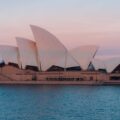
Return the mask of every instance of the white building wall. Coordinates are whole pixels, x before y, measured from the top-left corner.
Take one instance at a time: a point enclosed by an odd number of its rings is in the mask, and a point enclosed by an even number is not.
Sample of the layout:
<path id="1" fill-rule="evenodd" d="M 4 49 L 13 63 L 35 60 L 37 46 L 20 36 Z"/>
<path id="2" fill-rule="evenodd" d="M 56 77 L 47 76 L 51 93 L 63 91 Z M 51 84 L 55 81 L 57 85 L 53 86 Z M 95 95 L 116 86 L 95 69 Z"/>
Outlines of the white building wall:
<path id="1" fill-rule="evenodd" d="M 39 64 L 38 55 L 37 54 L 37 50 L 36 43 L 35 42 L 28 39 L 24 38 L 17 37 L 16 39 L 18 47 L 20 58 L 22 66 L 22 67 L 24 70 L 27 65 L 34 66 L 38 67 L 38 69 L 40 65 Z"/>

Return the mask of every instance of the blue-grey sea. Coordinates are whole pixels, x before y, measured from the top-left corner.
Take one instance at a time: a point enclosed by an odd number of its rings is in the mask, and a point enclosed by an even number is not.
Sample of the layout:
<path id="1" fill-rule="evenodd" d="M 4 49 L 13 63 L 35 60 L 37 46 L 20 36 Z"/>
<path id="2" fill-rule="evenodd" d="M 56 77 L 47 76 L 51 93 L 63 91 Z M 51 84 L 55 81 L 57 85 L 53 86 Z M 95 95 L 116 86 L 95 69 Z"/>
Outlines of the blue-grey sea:
<path id="1" fill-rule="evenodd" d="M 1 85 L 0 88 L 0 120 L 120 120 L 120 86 L 89 86 L 69 85 Z"/>

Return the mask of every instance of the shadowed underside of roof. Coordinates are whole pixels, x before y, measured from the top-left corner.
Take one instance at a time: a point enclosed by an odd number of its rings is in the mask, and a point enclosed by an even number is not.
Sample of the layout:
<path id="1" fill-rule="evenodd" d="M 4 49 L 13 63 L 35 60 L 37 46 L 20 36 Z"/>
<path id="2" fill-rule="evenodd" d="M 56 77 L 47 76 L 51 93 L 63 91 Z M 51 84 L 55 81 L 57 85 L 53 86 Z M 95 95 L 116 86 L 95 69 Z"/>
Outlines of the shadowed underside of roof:
<path id="1" fill-rule="evenodd" d="M 120 73 L 120 64 L 111 72 L 114 73 Z"/>

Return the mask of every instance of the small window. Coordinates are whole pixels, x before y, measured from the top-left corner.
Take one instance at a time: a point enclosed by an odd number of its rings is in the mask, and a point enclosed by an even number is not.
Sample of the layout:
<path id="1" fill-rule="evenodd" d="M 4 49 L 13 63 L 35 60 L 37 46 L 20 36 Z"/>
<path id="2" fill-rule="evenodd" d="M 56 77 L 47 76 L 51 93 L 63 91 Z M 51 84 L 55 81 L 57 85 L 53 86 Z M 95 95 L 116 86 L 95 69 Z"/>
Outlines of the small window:
<path id="1" fill-rule="evenodd" d="M 91 75 L 90 80 L 93 80 L 93 77 Z"/>

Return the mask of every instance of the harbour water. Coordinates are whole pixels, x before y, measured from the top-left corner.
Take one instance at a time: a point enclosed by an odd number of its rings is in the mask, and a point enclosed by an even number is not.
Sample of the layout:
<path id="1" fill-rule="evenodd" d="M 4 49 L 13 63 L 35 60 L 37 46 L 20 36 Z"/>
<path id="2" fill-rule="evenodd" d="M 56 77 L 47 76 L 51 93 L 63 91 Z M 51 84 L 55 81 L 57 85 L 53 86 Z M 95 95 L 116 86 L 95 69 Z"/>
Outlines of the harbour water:
<path id="1" fill-rule="evenodd" d="M 0 120 L 120 120 L 120 86 L 93 86 L 61 85 L 1 85 L 0 88 Z"/>

